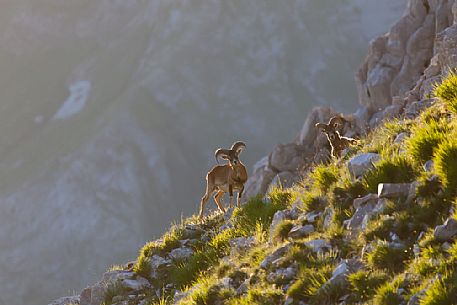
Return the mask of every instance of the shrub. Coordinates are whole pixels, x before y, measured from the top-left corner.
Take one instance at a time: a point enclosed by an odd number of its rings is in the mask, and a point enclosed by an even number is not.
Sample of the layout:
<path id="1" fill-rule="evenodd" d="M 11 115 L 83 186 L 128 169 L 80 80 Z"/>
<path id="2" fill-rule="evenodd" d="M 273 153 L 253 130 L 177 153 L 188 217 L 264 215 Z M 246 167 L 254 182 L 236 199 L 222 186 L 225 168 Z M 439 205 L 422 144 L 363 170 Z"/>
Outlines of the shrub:
<path id="1" fill-rule="evenodd" d="M 447 272 L 442 278 L 435 280 L 433 284 L 425 292 L 425 296 L 420 300 L 420 305 L 451 305 L 455 304 L 455 298 L 457 295 L 457 273 L 453 270 Z"/>
<path id="2" fill-rule="evenodd" d="M 448 193 L 453 196 L 456 194 L 457 190 L 457 141 L 453 140 L 443 142 L 438 148 L 434 158 L 435 166 L 437 174 L 441 177 L 443 185 Z"/>
<path id="3" fill-rule="evenodd" d="M 361 301 L 365 301 L 371 299 L 374 295 L 377 289 L 388 280 L 388 276 L 384 273 L 380 271 L 375 271 L 373 272 L 362 270 L 348 276 L 348 280 L 351 286 L 351 290 L 354 295 L 356 300 Z"/>
<path id="4" fill-rule="evenodd" d="M 337 166 L 333 164 L 329 165 L 325 165 L 321 164 L 317 166 L 316 166 L 314 170 L 310 175 L 310 177 L 314 182 L 314 186 L 324 192 L 328 190 L 332 184 L 336 182 L 338 179 L 338 171 L 339 171 Z"/>
<path id="5" fill-rule="evenodd" d="M 152 269 L 151 267 L 149 258 L 143 253 L 141 253 L 136 262 L 133 269 L 135 273 L 147 279 L 150 279 L 150 277 Z"/>
<path id="6" fill-rule="evenodd" d="M 438 121 L 432 120 L 426 124 L 416 126 L 413 130 L 412 136 L 408 139 L 406 144 L 408 153 L 416 160 L 420 162 L 424 163 L 432 158 L 434 152 L 440 143 L 446 140 L 449 136 L 450 127 L 446 120 L 443 119 Z"/>
<path id="7" fill-rule="evenodd" d="M 408 253 L 405 249 L 392 247 L 386 242 L 381 242 L 376 245 L 374 250 L 367 255 L 367 259 L 368 265 L 374 268 L 381 269 L 385 269 L 391 272 L 397 273 L 403 270 L 405 262 L 409 257 Z"/>
<path id="8" fill-rule="evenodd" d="M 416 171 L 412 165 L 405 157 L 396 155 L 389 158 L 385 158 L 376 164 L 374 169 L 366 173 L 363 178 L 363 182 L 365 186 L 369 191 L 373 193 L 377 193 L 378 185 L 380 183 L 405 183 L 413 181 L 416 175 Z"/>
<path id="9" fill-rule="evenodd" d="M 448 106 L 452 111 L 457 112 L 457 75 L 452 71 L 450 71 L 443 81 L 438 85 L 436 85 L 433 92 L 435 96 L 441 98 Z"/>
<path id="10" fill-rule="evenodd" d="M 283 241 L 284 240 L 288 237 L 288 234 L 294 225 L 292 221 L 288 220 L 285 220 L 283 221 L 277 225 L 272 235 L 275 240 Z"/>
<path id="11" fill-rule="evenodd" d="M 402 296 L 398 294 L 398 289 L 400 288 L 400 284 L 399 281 L 393 281 L 392 283 L 388 282 L 383 285 L 376 290 L 376 293 L 372 303 L 375 305 L 398 305 L 403 303 L 403 298 Z"/>

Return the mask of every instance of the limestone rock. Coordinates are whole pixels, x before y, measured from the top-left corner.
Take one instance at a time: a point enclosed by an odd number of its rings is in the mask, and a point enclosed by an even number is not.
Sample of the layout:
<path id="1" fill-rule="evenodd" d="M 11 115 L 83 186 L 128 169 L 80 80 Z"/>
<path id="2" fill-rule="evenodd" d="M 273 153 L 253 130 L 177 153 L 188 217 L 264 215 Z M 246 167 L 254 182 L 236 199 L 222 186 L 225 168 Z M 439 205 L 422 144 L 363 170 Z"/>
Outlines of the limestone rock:
<path id="1" fill-rule="evenodd" d="M 456 237 L 457 233 L 457 220 L 453 218 L 448 218 L 443 225 L 440 225 L 435 228 L 434 233 L 434 238 L 438 241 L 442 242 L 451 241 Z"/>
<path id="2" fill-rule="evenodd" d="M 353 205 L 356 209 L 360 207 L 368 202 L 372 201 L 376 201 L 378 198 L 377 194 L 376 194 L 371 193 L 363 197 L 354 199 L 353 201 Z"/>
<path id="3" fill-rule="evenodd" d="M 261 262 L 259 267 L 262 269 L 267 269 L 273 262 L 274 261 L 283 256 L 288 250 L 291 246 L 291 244 L 287 244 L 279 248 L 269 255 Z"/>
<path id="4" fill-rule="evenodd" d="M 172 250 L 169 255 L 173 260 L 180 261 L 185 260 L 191 257 L 192 256 L 194 252 L 191 248 L 184 247 L 182 248 L 177 248 Z"/>
<path id="5" fill-rule="evenodd" d="M 302 238 L 307 236 L 311 233 L 314 232 L 314 226 L 312 225 L 303 225 L 305 226 L 299 225 L 297 225 L 293 227 L 288 234 L 288 237 L 295 239 Z"/>
<path id="6" fill-rule="evenodd" d="M 380 183 L 378 186 L 378 197 L 381 198 L 397 198 L 403 196 L 407 196 L 409 195 L 412 184 L 410 183 L 399 183 L 395 184 L 389 183 Z"/>
<path id="7" fill-rule="evenodd" d="M 152 287 L 148 280 L 147 280 L 144 278 L 138 276 L 136 279 L 125 279 L 121 281 L 122 286 L 129 289 L 137 291 L 137 290 L 141 290 L 145 289 L 150 288 Z"/>
<path id="8" fill-rule="evenodd" d="M 278 172 L 288 171 L 293 172 L 300 170 L 305 164 L 303 153 L 304 150 L 303 147 L 293 143 L 288 144 L 280 144 L 275 147 L 272 152 L 270 156 L 270 160 L 269 165 L 272 169 Z"/>
<path id="9" fill-rule="evenodd" d="M 368 171 L 374 168 L 374 163 L 380 160 L 380 156 L 378 154 L 372 153 L 364 153 L 366 154 L 361 154 L 354 157 L 348 161 L 347 166 L 350 173 L 352 177 L 356 178 L 361 176 Z"/>
<path id="10" fill-rule="evenodd" d="M 229 241 L 229 243 L 235 255 L 236 254 L 243 253 L 250 248 L 255 245 L 255 238 L 252 236 L 248 237 L 244 237 L 234 238 Z"/>
<path id="11" fill-rule="evenodd" d="M 305 241 L 305 245 L 311 248 L 312 251 L 316 253 L 320 253 L 330 251 L 332 248 L 329 242 L 323 239 L 316 239 L 306 242 Z"/>

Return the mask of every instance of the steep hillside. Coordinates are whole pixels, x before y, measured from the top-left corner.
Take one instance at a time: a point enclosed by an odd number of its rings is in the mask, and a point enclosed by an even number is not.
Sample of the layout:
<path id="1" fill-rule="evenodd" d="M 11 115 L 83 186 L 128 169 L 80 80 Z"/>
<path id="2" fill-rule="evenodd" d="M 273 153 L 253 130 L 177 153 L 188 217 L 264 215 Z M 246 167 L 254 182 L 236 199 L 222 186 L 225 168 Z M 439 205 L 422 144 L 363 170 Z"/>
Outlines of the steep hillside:
<path id="1" fill-rule="evenodd" d="M 457 76 L 453 71 L 457 64 L 457 6 L 457 1 L 410 1 L 407 13 L 386 35 L 374 40 L 370 46 L 369 55 L 357 75 L 360 99 L 363 106 L 354 115 L 344 115 L 348 123 L 339 127 L 341 134 L 359 137 L 358 143 L 345 150 L 340 158 L 330 158 L 327 140 L 313 127 L 316 122 L 326 122 L 335 112 L 329 108 L 317 108 L 309 117 L 295 143 L 277 146 L 269 156 L 260 161 L 249 183 L 251 196 L 243 206 L 229 211 L 225 214 L 213 213 L 201 222 L 194 216 L 172 226 L 161 239 L 148 243 L 142 248 L 136 261 L 111 268 L 96 285 L 87 288 L 79 295 L 59 300 L 52 304 L 110 305 L 219 304 L 406 304 L 410 305 L 455 304 L 457 289 Z"/>
<path id="2" fill-rule="evenodd" d="M 352 73 L 359 63 L 369 40 L 383 31 L 399 17 L 405 6 L 405 0 L 350 0 L 338 2 L 331 0 L 292 0 L 285 2 L 274 0 L 229 1 L 221 0 L 83 0 L 73 1 L 51 0 L 2 0 L 0 6 L 0 250 L 0 304 L 17 305 L 40 305 L 94 281 L 111 264 L 133 258 L 139 247 L 154 236 L 160 236 L 172 220 L 181 215 L 190 215 L 195 209 L 203 190 L 201 183 L 207 167 L 213 164 L 213 149 L 242 138 L 250 145 L 243 157 L 246 164 L 251 164 L 270 147 L 299 127 L 306 112 L 317 103 L 329 103 L 341 109 L 355 109 L 357 105 L 356 91 L 341 88 L 354 87 Z"/>
<path id="3" fill-rule="evenodd" d="M 225 214 L 213 213 L 201 222 L 195 216 L 175 225 L 160 239 L 146 244 L 141 250 L 137 260 L 124 266 L 113 266 L 96 285 L 86 289 L 78 296 L 59 300 L 52 304 L 112 305 L 217 304 L 410 304 L 454 304 L 457 291 L 457 135 L 457 75 L 451 72 L 433 92 L 433 96 L 420 114 L 413 118 L 404 116 L 384 122 L 356 145 L 346 150 L 341 158 L 311 167 L 300 182 L 290 188 L 272 187 L 266 197 L 259 196 L 251 198 L 246 204 Z"/>

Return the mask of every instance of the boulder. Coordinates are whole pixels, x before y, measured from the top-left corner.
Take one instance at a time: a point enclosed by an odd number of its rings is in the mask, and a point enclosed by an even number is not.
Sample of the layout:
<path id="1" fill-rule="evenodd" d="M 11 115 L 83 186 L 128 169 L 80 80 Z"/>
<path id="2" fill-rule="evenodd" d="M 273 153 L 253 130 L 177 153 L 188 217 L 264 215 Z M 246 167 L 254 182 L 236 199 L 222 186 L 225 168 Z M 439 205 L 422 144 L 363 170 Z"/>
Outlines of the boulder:
<path id="1" fill-rule="evenodd" d="M 271 223 L 269 233 L 270 231 L 270 238 L 272 238 L 272 235 L 275 231 L 277 226 L 283 221 L 288 219 L 286 212 L 283 210 L 279 210 L 281 211 L 277 211 L 273 216 L 272 222 Z"/>
<path id="2" fill-rule="evenodd" d="M 255 245 L 255 238 L 252 236 L 248 237 L 244 237 L 234 238 L 229 241 L 230 246 L 233 253 L 234 254 L 244 253 L 245 252 L 253 246 Z"/>
<path id="3" fill-rule="evenodd" d="M 293 172 L 299 171 L 305 164 L 304 155 L 304 148 L 301 146 L 294 143 L 288 144 L 280 144 L 275 147 L 270 155 L 269 163 L 269 167 L 278 172 L 282 172 L 286 171 Z"/>
<path id="4" fill-rule="evenodd" d="M 192 256 L 194 252 L 191 248 L 184 247 L 182 248 L 177 248 L 172 250 L 169 255 L 170 257 L 171 258 L 176 261 L 181 261 L 186 260 Z"/>
<path id="5" fill-rule="evenodd" d="M 364 222 L 369 220 L 368 219 L 369 218 L 370 218 L 373 213 L 373 211 L 377 202 L 376 200 L 372 200 L 368 201 L 364 204 L 359 206 L 356 210 L 351 219 L 347 220 L 346 227 L 348 230 L 355 231 L 359 230 Z M 365 218 L 367 218 L 367 219 L 366 221 Z"/>
<path id="6" fill-rule="evenodd" d="M 288 267 L 286 268 L 280 268 L 276 270 L 269 273 L 266 278 L 268 283 L 283 283 L 288 282 L 295 278 L 296 272 L 297 274 L 297 269 L 293 267 Z"/>
<path id="7" fill-rule="evenodd" d="M 318 253 L 328 252 L 328 251 L 332 250 L 332 248 L 330 244 L 327 240 L 321 239 L 317 239 L 309 241 L 303 243 L 310 248 L 313 252 Z"/>
<path id="8" fill-rule="evenodd" d="M 273 179 L 270 184 L 268 192 L 274 187 L 278 187 L 287 188 L 291 187 L 295 183 L 299 180 L 299 175 L 296 173 L 291 172 L 287 171 L 283 171 L 285 172 L 278 173 Z"/>
<path id="9" fill-rule="evenodd" d="M 288 237 L 294 239 L 302 238 L 307 236 L 311 233 L 314 232 L 314 226 L 312 225 L 303 225 L 305 226 L 299 225 L 297 225 L 293 227 L 288 234 Z"/>
<path id="10" fill-rule="evenodd" d="M 356 209 L 369 202 L 376 201 L 378 198 L 377 194 L 371 193 L 363 197 L 354 199 L 353 201 L 353 205 Z"/>
<path id="11" fill-rule="evenodd" d="M 356 259 L 346 259 L 341 262 L 334 270 L 332 274 L 332 276 L 327 283 L 328 284 L 333 284 L 346 285 L 347 283 L 347 276 L 350 274 L 354 273 L 363 268 L 363 264 L 360 260 Z"/>
<path id="12" fill-rule="evenodd" d="M 265 269 L 269 268 L 274 261 L 281 257 L 288 251 L 291 246 L 291 244 L 287 244 L 279 248 L 269 255 L 261 262 L 259 266 L 261 269 Z"/>
<path id="13" fill-rule="evenodd" d="M 393 143 L 396 144 L 404 143 L 402 142 L 408 137 L 408 133 L 404 132 L 400 133 L 395 137 L 395 138 Z"/>
<path id="14" fill-rule="evenodd" d="M 407 196 L 409 195 L 412 184 L 410 183 L 399 183 L 395 184 L 389 183 L 382 183 L 378 184 L 378 197 L 381 198 L 398 198 L 402 196 L 408 197 Z"/>
<path id="15" fill-rule="evenodd" d="M 147 289 L 152 287 L 148 280 L 147 280 L 144 278 L 138 276 L 134 279 L 125 279 L 121 281 L 122 286 L 128 289 L 134 290 L 135 291 Z"/>
<path id="16" fill-rule="evenodd" d="M 438 241 L 442 242 L 453 241 L 457 234 L 457 220 L 453 218 L 448 218 L 443 225 L 440 225 L 435 228 L 434 233 L 434 238 Z"/>
<path id="17" fill-rule="evenodd" d="M 356 156 L 350 159 L 347 164 L 348 170 L 352 177 L 357 178 L 363 176 L 363 174 L 370 170 L 374 169 L 374 163 L 380 160 L 380 155 L 373 153 L 365 153 Z"/>

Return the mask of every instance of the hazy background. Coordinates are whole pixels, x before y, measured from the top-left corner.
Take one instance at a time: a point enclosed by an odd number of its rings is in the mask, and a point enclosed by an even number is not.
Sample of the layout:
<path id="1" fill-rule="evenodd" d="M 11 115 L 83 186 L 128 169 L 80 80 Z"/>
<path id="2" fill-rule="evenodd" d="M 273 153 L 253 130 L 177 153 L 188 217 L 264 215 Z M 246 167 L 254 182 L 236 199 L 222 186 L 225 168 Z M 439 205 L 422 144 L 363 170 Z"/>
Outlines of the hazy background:
<path id="1" fill-rule="evenodd" d="M 387 30 L 403 11 L 406 1 L 392 0 L 230 0 L 2 0 L 0 4 L 0 305 L 40 305 L 60 296 L 79 293 L 80 289 L 96 280 L 110 265 L 134 259 L 140 246 L 148 240 L 159 236 L 171 221 L 195 212 L 204 189 L 204 175 L 214 163 L 213 152 L 219 146 L 228 146 L 235 140 L 246 140 L 247 148 L 241 157 L 249 167 L 277 143 L 290 141 L 299 129 L 310 108 L 316 105 L 330 104 L 345 112 L 354 111 L 357 105 L 353 74 L 365 55 L 369 39 Z"/>

